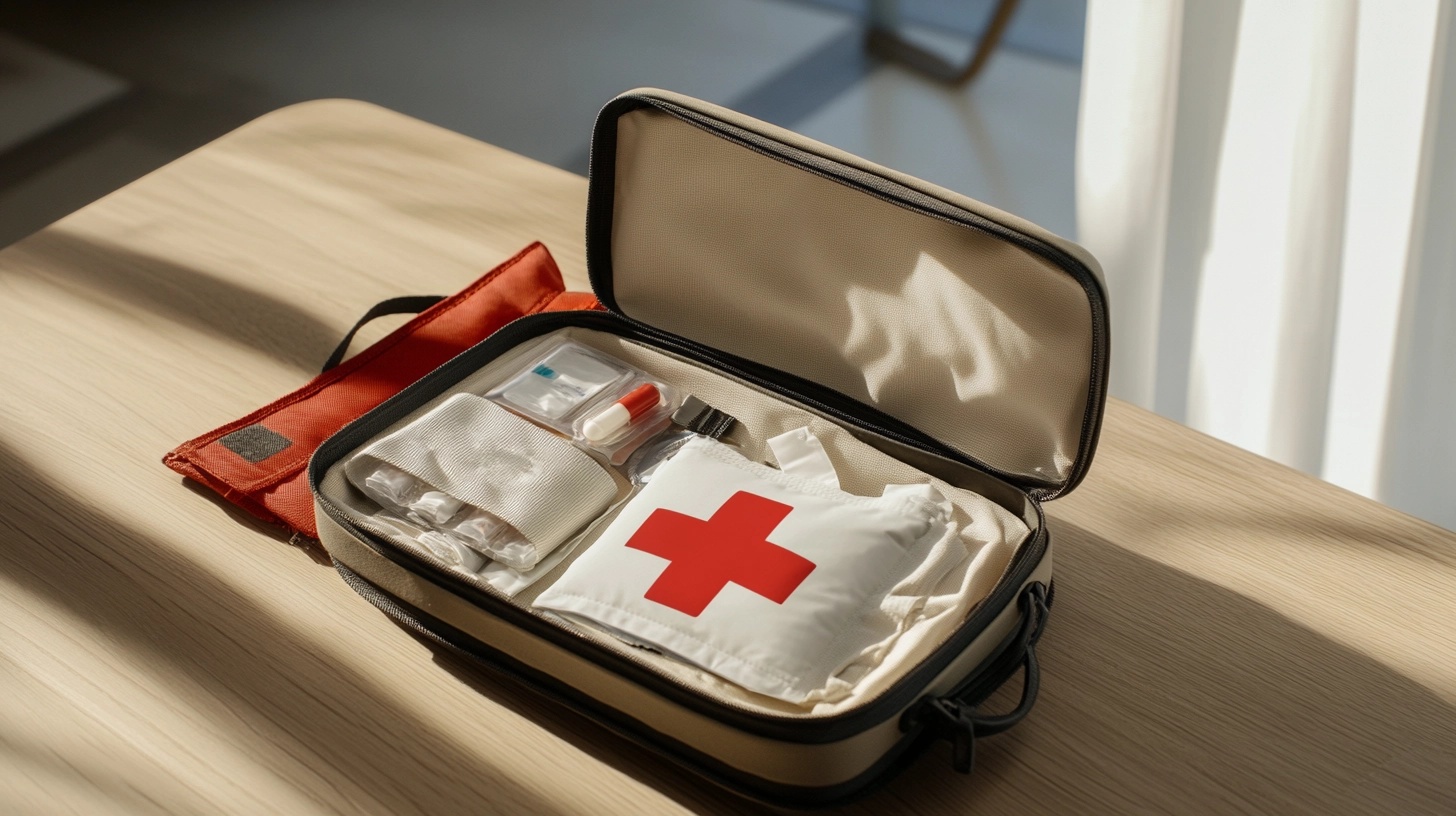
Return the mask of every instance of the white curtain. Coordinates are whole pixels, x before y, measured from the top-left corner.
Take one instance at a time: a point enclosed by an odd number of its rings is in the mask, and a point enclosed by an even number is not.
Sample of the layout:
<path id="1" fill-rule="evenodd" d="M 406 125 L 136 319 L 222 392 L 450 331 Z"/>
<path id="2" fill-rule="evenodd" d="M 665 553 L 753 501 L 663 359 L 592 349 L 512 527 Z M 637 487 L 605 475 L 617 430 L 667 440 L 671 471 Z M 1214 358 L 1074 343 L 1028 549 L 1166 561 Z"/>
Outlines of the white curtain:
<path id="1" fill-rule="evenodd" d="M 1112 393 L 1195 428 L 1456 529 L 1456 33 L 1456 0 L 1089 0 L 1077 152 L 1078 238 L 1099 258 L 1107 274 L 1113 318 Z"/>

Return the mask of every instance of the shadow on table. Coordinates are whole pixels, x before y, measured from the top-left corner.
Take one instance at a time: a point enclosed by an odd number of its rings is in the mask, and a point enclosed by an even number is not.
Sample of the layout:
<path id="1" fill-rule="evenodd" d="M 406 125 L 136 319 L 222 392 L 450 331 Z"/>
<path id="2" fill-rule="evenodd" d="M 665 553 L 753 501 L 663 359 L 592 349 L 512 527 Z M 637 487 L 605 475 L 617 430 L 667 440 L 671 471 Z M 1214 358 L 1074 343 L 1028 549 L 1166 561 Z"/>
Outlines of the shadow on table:
<path id="1" fill-rule="evenodd" d="M 42 261 L 34 266 L 47 277 L 68 285 L 73 295 L 116 310 L 141 309 L 159 319 L 156 328 L 169 331 L 173 324 L 256 349 L 312 377 L 338 341 L 339 331 L 299 306 L 262 289 L 254 289 L 217 276 L 117 245 L 66 232 L 63 225 L 30 236 L 10 250 L 14 258 L 0 276 L 17 274 L 28 268 L 23 262 L 29 256 Z M 340 314 L 341 321 L 354 315 Z"/>
<path id="2" fill-rule="evenodd" d="M 1402 675 L 1247 598 L 1122 549 L 1082 528 L 1057 523 L 1057 605 L 1041 648 L 1045 673 L 1042 698 L 1032 718 L 1010 733 L 981 743 L 974 777 L 953 775 L 941 747 L 851 812 L 880 813 L 896 808 L 927 813 L 1033 811 L 1046 802 L 1052 811 L 1078 804 L 1078 810 L 1235 810 L 1333 812 L 1360 802 L 1419 813 L 1423 802 L 1398 782 L 1399 764 L 1410 754 L 1456 757 L 1456 709 Z M 66 493 L 14 455 L 4 455 L 0 503 L 12 535 L 3 556 L 10 576 L 120 639 L 134 652 L 173 666 L 201 684 L 218 688 L 218 707 L 348 773 L 349 781 L 391 808 L 412 809 L 422 802 L 363 769 L 386 763 L 390 780 L 417 774 L 440 806 L 471 808 L 484 782 L 504 801 L 544 806 L 465 747 L 429 730 L 389 701 L 391 696 L 308 651 L 308 645 L 256 603 L 141 534 L 65 497 Z M 439 662 L 485 696 L 517 711 L 584 751 L 696 809 L 738 813 L 742 805 L 637 747 L 509 683 L 501 682 L 450 655 Z M 79 569 L 40 542 L 65 540 L 102 562 L 147 564 L 143 570 Z M 1427 791 L 1431 812 L 1444 812 L 1456 792 Z M 216 635 L 229 631 L 245 632 L 250 651 Z M 171 606 L 138 605 L 137 598 L 173 597 Z M 458 771 L 458 788 L 436 775 L 439 767 Z M 324 706 L 310 686 L 328 687 L 332 703 Z M 112 529 L 106 539 L 85 539 L 84 530 Z M 35 495 L 47 496 L 43 515 L 35 509 Z M 376 614 L 361 603 L 358 614 Z"/>
<path id="3" fill-rule="evenodd" d="M 212 489 L 190 479 L 182 479 L 182 485 L 196 496 L 213 504 L 233 521 L 280 544 L 297 548 L 318 565 L 332 569 L 332 562 L 327 553 L 318 541 L 304 536 L 295 536 L 291 530 L 279 524 L 266 522 L 234 505 Z"/>
<path id="4" fill-rule="evenodd" d="M 1373 810 L 1448 812 L 1453 792 L 1401 784 L 1400 769 L 1411 756 L 1456 758 L 1456 709 L 1401 674 L 1233 592 L 1137 556 L 1081 528 L 1057 523 L 1058 595 L 1051 626 L 1042 642 L 1044 694 L 1032 719 L 1006 735 L 982 742 L 974 777 L 951 774 L 943 746 L 850 812 L 881 813 L 894 809 L 932 813 L 1100 810 L 1333 812 L 1364 801 Z M 318 759 L 308 766 L 336 770 L 370 797 L 396 812 L 423 807 L 459 811 L 479 809 L 483 796 L 541 813 L 551 807 L 464 745 L 426 727 L 392 701 L 391 694 L 343 671 L 257 603 L 148 537 L 76 501 L 17 456 L 0 450 L 0 503 L 11 543 L 0 557 L 10 578 L 122 641 L 129 652 L 172 668 L 218 693 L 200 706 L 215 706 L 218 723 L 236 717 L 249 729 Z M 742 813 L 745 804 L 569 712 L 448 655 L 439 661 L 483 696 L 517 711 L 589 755 L 656 788 L 693 810 Z M 261 761 L 279 772 L 292 763 L 287 750 Z M 411 778 L 421 784 L 403 791 L 396 780 Z M 75 567 L 76 556 L 96 561 L 83 570 Z M 361 602 L 357 614 L 377 614 Z M 137 602 L 168 597 L 169 604 Z"/>
<path id="5" fill-rule="evenodd" d="M 1058 592 L 1051 625 L 1040 646 L 1045 680 L 1034 716 L 1010 733 L 979 744 L 976 773 L 968 778 L 950 772 L 947 746 L 935 748 L 901 776 L 844 813 L 1220 812 L 1385 812 L 1450 814 L 1456 806 L 1456 775 L 1442 790 L 1441 773 L 1456 773 L 1456 708 L 1395 671 L 1232 591 L 1144 558 L 1071 524 L 1056 524 Z M 599 729 L 514 687 L 491 680 L 462 658 L 439 649 L 436 660 L 482 693 L 528 713 L 538 724 L 658 788 L 705 784 L 624 740 L 613 743 L 592 735 Z M 987 708 L 1011 708 L 1020 683 L 1015 679 Z M 1408 779 L 1403 769 L 1418 756 L 1430 767 Z"/>
<path id="6" fill-rule="evenodd" d="M 0 442 L 0 527 L 7 545 L 0 551 L 0 567 L 11 581 L 106 634 L 139 663 L 158 666 L 158 677 L 180 676 L 211 693 L 189 696 L 188 704 L 216 725 L 236 722 L 252 740 L 260 735 L 279 750 L 250 754 L 259 765 L 282 780 L 318 773 L 327 787 L 346 792 L 337 805 L 366 796 L 370 807 L 395 812 L 477 812 L 494 807 L 502 812 L 551 813 L 557 806 L 519 783 L 454 736 L 433 730 L 395 702 L 397 691 L 380 688 L 320 653 L 293 625 L 145 533 L 72 498 L 69 492 Z M 718 804 L 715 791 L 668 785 L 668 791 L 696 811 L 734 813 L 737 804 Z M 624 747 L 603 733 L 588 728 L 589 737 L 577 739 L 584 749 L 608 759 Z M 530 710 L 531 704 L 491 685 L 491 692 L 513 707 Z M 23 734 L 0 734 L 5 749 L 23 751 Z M 102 769 L 74 769 L 88 778 L 106 776 Z M 378 614 L 361 600 L 356 611 L 360 616 Z M 492 742 L 498 735 L 481 734 L 481 741 Z"/>
<path id="7" fill-rule="evenodd" d="M 1331 640 L 1258 602 L 1129 551 L 1076 525 L 1055 522 L 1057 602 L 1039 649 L 1043 668 L 1042 694 L 1033 715 L 1014 730 L 979 744 L 976 775 L 968 778 L 949 774 L 944 745 L 866 804 L 866 813 L 900 808 L 927 813 L 980 812 L 1175 813 L 1207 812 L 1451 814 L 1456 811 L 1456 707 L 1379 661 Z M 1000 707 L 1012 705 L 1003 693 Z"/>
<path id="8" fill-rule="evenodd" d="M 357 297 L 347 290 L 332 294 L 330 310 L 337 312 L 338 327 L 280 296 L 108 242 L 93 240 L 54 228 L 29 237 L 14 250 L 16 259 L 38 258 L 46 276 L 67 283 L 73 295 L 120 312 L 140 308 L 160 319 L 148 322 L 147 328 L 161 341 L 174 340 L 176 325 L 258 351 L 304 374 L 299 386 L 316 376 L 353 319 L 375 304 L 368 302 L 338 306 Z M 430 359 L 447 360 L 461 349 L 456 343 L 415 335 L 411 340 L 411 353 Z M 226 376 L 206 354 L 205 348 L 197 348 L 188 364 L 195 364 L 194 384 L 209 376 Z M 0 269 L 0 278 L 28 270 L 23 261 Z M 356 382 L 389 375 L 365 369 L 352 375 Z M 482 273 L 507 258 L 483 259 Z M 355 353 L 366 344 L 356 338 L 351 347 Z M 262 405 L 240 406 L 238 415 Z"/>
<path id="9" fill-rule="evenodd" d="M 1456 710 L 1424 687 L 1371 657 L 1342 645 L 1246 597 L 1140 556 L 1073 524 L 1055 523 L 1059 599 L 1041 648 L 1045 673 L 1042 699 L 1028 723 L 980 745 L 974 777 L 951 774 L 943 745 L 849 813 L 883 813 L 1208 811 L 1453 813 L 1456 792 L 1431 782 L 1443 768 L 1456 777 Z M 214 693 L 188 702 L 221 723 L 234 722 L 282 747 L 255 760 L 280 777 L 320 773 L 328 785 L 355 791 L 391 811 L 473 812 L 489 805 L 537 814 L 554 806 L 461 742 L 422 723 L 382 688 L 332 662 L 288 622 L 145 533 L 83 502 L 31 464 L 0 444 L 0 523 L 6 531 L 0 562 L 8 578 L 118 640 L 126 651 Z M 307 371 L 332 343 L 331 332 L 317 320 L 270 297 L 182 267 L 67 236 L 62 231 L 31 238 L 23 251 L 47 253 L 86 296 L 129 302 L 167 319 L 247 344 Z M 748 806 L 605 730 L 449 655 L 439 662 L 485 697 L 524 715 L 580 750 L 698 811 L 740 813 Z M 1329 526 L 1331 520 L 1285 516 L 1280 523 Z M 377 614 L 361 601 L 356 614 Z"/>

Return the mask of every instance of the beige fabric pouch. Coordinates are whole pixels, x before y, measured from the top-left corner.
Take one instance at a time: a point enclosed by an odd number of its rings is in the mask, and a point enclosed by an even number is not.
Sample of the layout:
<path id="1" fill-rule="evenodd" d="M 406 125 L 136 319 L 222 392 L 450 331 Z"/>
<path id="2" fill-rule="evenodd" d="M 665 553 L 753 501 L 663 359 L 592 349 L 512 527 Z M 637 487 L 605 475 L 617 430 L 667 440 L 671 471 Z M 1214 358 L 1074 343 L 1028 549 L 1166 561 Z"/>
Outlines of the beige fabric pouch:
<path id="1" fill-rule="evenodd" d="M 529 569 L 605 511 L 617 495 L 617 483 L 600 463 L 565 439 L 523 419 L 488 400 L 472 394 L 459 394 L 397 431 L 367 446 L 346 465 L 345 474 L 361 491 L 381 462 L 412 476 L 464 505 L 455 514 L 483 509 L 513 527 L 531 548 L 513 568 Z"/>

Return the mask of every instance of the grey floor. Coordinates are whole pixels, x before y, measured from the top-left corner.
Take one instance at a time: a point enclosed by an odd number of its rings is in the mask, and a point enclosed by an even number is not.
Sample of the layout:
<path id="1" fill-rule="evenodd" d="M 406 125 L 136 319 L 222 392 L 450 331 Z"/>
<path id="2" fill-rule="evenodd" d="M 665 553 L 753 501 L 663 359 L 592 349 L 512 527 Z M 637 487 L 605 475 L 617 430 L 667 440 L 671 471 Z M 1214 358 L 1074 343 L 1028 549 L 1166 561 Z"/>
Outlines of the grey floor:
<path id="1" fill-rule="evenodd" d="M 12 0 L 0 5 L 0 34 L 117 81 L 126 90 L 101 106 L 0 153 L 0 246 L 8 244 L 260 114 L 291 103 L 319 97 L 359 97 L 572 170 L 584 173 L 591 120 L 604 100 L 629 87 L 653 84 L 719 102 L 1009 209 L 1069 236 L 1073 231 L 1072 170 L 1083 12 L 1082 0 L 1024 0 L 1003 48 L 974 87 L 953 90 L 863 56 L 860 46 L 865 0 L 558 0 L 395 2 L 388 0 L 228 0 L 224 2 L 30 2 Z M 901 0 L 905 20 L 949 51 L 966 51 L 992 0 Z"/>

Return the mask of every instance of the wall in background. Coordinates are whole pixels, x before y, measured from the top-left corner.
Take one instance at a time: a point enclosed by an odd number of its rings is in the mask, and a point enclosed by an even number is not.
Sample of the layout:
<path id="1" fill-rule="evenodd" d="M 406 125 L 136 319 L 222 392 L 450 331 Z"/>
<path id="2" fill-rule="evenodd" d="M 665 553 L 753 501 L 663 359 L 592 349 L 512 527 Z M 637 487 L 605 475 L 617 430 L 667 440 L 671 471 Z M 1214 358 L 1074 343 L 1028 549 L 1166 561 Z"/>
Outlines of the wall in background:
<path id="1" fill-rule="evenodd" d="M 1011 39 L 972 88 L 950 89 L 864 57 L 860 18 L 838 6 L 770 0 L 524 0 L 441 0 L 423 5 L 386 0 L 252 0 L 113 2 L 106 0 L 9 0 L 0 6 L 0 31 L 125 79 L 133 90 L 124 100 L 0 158 L 0 245 L 6 244 L 269 110 L 311 98 L 338 96 L 365 99 L 577 172 L 586 172 L 589 130 L 597 109 L 612 95 L 638 85 L 658 85 L 698 96 L 808 134 L 1028 217 L 1064 234 L 1074 230 L 1072 168 L 1078 77 L 1076 64 L 1027 53 L 1016 42 L 1080 42 L 1080 2 L 1024 1 Z M 909 3 L 917 33 L 938 38 L 948 51 L 969 51 L 970 36 L 938 28 Z"/>

